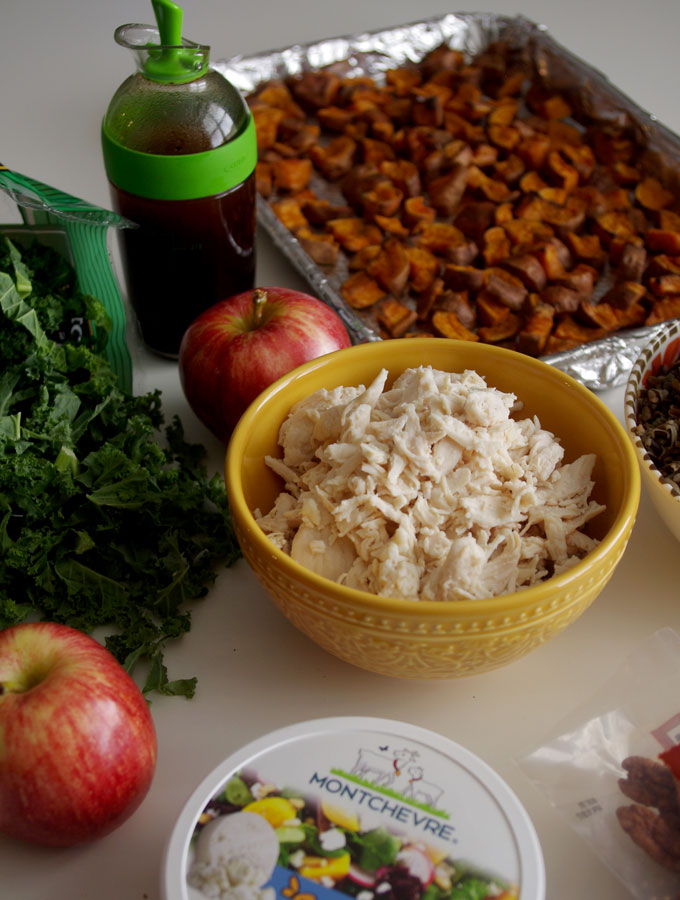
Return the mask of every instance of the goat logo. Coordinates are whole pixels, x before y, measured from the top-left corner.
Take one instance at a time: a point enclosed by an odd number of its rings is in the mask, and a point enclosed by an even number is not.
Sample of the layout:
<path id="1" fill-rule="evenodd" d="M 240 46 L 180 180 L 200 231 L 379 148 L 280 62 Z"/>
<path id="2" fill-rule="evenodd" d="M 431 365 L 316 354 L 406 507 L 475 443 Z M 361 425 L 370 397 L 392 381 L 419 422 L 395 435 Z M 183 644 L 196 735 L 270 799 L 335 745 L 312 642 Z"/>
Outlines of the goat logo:
<path id="1" fill-rule="evenodd" d="M 350 772 L 355 775 L 369 781 L 377 786 L 392 787 L 403 774 L 407 765 L 418 758 L 418 752 L 404 748 L 396 750 L 390 755 L 361 747 L 358 753 L 357 758 Z"/>

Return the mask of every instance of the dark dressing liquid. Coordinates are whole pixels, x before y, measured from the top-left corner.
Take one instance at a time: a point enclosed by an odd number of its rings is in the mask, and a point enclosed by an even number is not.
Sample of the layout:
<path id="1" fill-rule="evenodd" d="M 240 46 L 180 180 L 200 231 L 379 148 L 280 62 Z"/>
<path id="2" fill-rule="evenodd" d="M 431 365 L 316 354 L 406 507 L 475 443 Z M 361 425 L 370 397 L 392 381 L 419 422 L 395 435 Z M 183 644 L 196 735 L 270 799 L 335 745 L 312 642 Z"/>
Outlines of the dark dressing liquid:
<path id="1" fill-rule="evenodd" d="M 129 297 L 145 344 L 155 353 L 176 359 L 185 329 L 201 312 L 220 300 L 253 287 L 255 274 L 255 177 L 253 172 L 245 181 L 223 194 L 192 200 L 155 200 L 132 195 L 111 184 L 113 204 L 116 211 L 139 226 L 120 230 L 122 260 Z"/>

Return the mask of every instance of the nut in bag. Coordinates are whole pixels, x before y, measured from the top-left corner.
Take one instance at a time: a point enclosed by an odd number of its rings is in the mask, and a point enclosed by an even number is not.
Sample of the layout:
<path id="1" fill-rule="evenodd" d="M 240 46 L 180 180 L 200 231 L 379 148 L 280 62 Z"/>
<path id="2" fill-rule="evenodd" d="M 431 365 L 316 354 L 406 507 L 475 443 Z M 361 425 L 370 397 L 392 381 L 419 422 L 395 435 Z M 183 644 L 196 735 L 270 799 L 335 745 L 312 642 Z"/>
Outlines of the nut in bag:
<path id="1" fill-rule="evenodd" d="M 636 647 L 609 680 L 596 693 L 558 725 L 546 742 L 517 760 L 519 767 L 555 808 L 638 900 L 680 900 L 680 636 L 669 627 L 659 630 Z"/>

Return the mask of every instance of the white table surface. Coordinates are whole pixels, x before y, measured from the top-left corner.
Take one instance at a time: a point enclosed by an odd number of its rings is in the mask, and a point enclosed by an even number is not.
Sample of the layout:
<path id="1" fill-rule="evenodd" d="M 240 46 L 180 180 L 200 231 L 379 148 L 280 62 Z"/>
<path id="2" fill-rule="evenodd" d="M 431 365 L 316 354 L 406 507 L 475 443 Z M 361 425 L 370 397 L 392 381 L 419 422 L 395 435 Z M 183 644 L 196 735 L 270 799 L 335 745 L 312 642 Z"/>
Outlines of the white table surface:
<path id="1" fill-rule="evenodd" d="M 399 719 L 440 732 L 478 754 L 507 780 L 533 818 L 544 852 L 549 900 L 619 900 L 625 894 L 620 883 L 525 778 L 514 761 L 610 676 L 631 648 L 662 625 L 680 629 L 680 609 L 677 602 L 678 548 L 644 495 L 631 542 L 609 585 L 588 611 L 557 638 L 510 666 L 478 677 L 442 682 L 411 682 L 366 673 L 326 654 L 293 628 L 266 597 L 243 560 L 222 574 L 208 597 L 194 606 L 192 632 L 166 652 L 171 677 L 198 676 L 195 699 L 153 698 L 152 710 L 160 744 L 155 781 L 142 807 L 115 833 L 92 845 L 54 852 L 0 838 L 0 897 L 7 900 L 158 900 L 161 857 L 175 820 L 190 792 L 223 758 L 247 742 L 271 730 L 310 718 L 343 715 L 372 715 Z M 102 206 L 110 205 L 99 145 L 99 123 L 114 89 L 131 71 L 132 58 L 112 41 L 115 27 L 126 22 L 153 22 L 150 3 L 139 0 L 0 0 L 0 161 L 11 168 Z M 488 1 L 479 10 L 523 15 L 546 26 L 556 39 L 603 72 L 619 87 L 676 132 L 680 132 L 680 104 L 678 100 L 680 6 L 671 0 L 635 2 L 612 0 L 520 0 L 510 3 Z M 446 6 L 439 0 L 383 0 L 252 0 L 234 4 L 221 0 L 185 0 L 185 36 L 212 44 L 212 58 L 230 58 L 324 37 L 381 28 L 441 14 Z M 222 448 L 194 417 L 182 397 L 175 364 L 148 355 L 132 336 L 136 391 L 161 387 L 166 415 L 179 411 L 190 439 L 205 443 L 214 469 L 222 467 Z M 257 282 L 303 287 L 302 281 L 262 233 L 258 238 Z M 622 389 L 601 395 L 619 416 L 622 412 Z"/>

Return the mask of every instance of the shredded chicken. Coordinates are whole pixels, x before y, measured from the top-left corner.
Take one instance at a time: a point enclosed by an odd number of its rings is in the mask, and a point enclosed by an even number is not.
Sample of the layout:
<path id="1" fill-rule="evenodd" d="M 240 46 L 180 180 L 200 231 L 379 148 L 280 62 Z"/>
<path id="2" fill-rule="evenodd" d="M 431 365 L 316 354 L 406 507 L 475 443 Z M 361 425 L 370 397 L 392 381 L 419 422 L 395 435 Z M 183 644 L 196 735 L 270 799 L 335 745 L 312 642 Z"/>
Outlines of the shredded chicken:
<path id="1" fill-rule="evenodd" d="M 295 405 L 279 431 L 282 458 L 266 457 L 266 462 L 286 483 L 269 514 L 256 511 L 256 519 L 271 541 L 307 568 L 342 584 L 380 595 L 413 600 L 485 599 L 524 588 L 571 567 L 598 544 L 583 531 L 585 524 L 605 508 L 590 498 L 595 455 L 589 454 L 563 465 L 564 450 L 557 439 L 534 418 L 514 419 L 511 414 L 519 408 L 515 395 L 489 387 L 477 372 L 447 373 L 425 366 L 407 370 L 386 390 L 386 369 L 367 387 L 322 389 Z"/>

